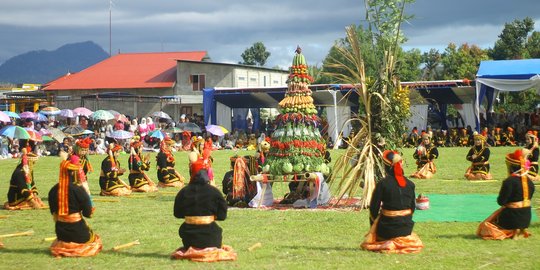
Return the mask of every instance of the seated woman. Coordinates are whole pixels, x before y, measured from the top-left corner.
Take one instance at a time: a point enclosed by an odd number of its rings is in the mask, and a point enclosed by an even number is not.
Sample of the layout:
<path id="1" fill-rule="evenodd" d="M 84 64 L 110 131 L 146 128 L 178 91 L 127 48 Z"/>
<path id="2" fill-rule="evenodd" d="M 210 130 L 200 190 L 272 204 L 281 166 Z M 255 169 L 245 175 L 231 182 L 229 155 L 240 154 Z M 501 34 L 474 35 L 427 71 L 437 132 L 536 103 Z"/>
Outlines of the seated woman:
<path id="1" fill-rule="evenodd" d="M 540 179 L 538 172 L 539 149 L 538 146 L 538 138 L 535 132 L 529 131 L 525 136 L 525 144 L 526 142 L 525 148 L 531 153 L 527 156 L 527 160 L 530 161 L 530 167 L 528 173 L 529 178 L 533 181 L 539 181 Z"/>
<path id="2" fill-rule="evenodd" d="M 180 190 L 175 199 L 174 208 L 174 216 L 177 218 L 183 218 L 184 222 L 179 229 L 179 234 L 184 245 L 171 254 L 171 258 L 176 259 L 188 259 L 194 261 L 212 262 L 230 260 L 236 260 L 237 255 L 231 247 L 222 244 L 222 230 L 214 220 L 225 220 L 227 216 L 227 204 L 220 191 L 209 184 L 208 174 L 206 165 L 201 161 L 191 164 L 191 179 L 188 185 L 184 188 Z"/>
<path id="3" fill-rule="evenodd" d="M 386 175 L 382 180 L 378 182 L 373 193 L 370 205 L 370 222 L 371 226 L 370 230 L 361 246 L 365 250 L 388 253 L 415 253 L 420 252 L 423 247 L 423 243 L 413 231 L 414 223 L 412 218 L 415 207 L 415 185 L 403 175 L 402 162 L 401 156 L 395 151 L 387 150 L 383 152 L 383 162 L 385 167 Z"/>
<path id="4" fill-rule="evenodd" d="M 118 177 L 124 174 L 126 170 L 120 167 L 120 163 L 118 159 L 119 153 L 122 148 L 121 146 L 117 144 L 111 143 L 109 146 L 108 156 L 102 161 L 101 167 L 101 171 L 99 181 L 101 191 L 100 195 L 105 196 L 125 196 L 131 194 L 130 186 L 129 186 L 123 181 Z"/>
<path id="5" fill-rule="evenodd" d="M 525 230 L 529 227 L 531 219 L 531 201 L 535 188 L 534 183 L 527 177 L 528 163 L 525 158 L 529 154 L 527 149 L 519 149 L 505 157 L 509 176 L 503 182 L 497 200 L 497 202 L 501 207 L 480 224 L 476 232 L 477 236 L 487 240 L 502 240 L 508 238 L 515 238 L 522 237 L 527 238 L 530 234 Z"/>
<path id="6" fill-rule="evenodd" d="M 201 136 L 197 137 L 193 137 L 192 146 L 191 152 L 188 154 L 189 164 L 190 175 L 193 175 L 191 171 L 193 164 L 197 162 L 201 162 L 205 164 L 208 172 L 208 177 L 212 186 L 215 186 L 213 170 L 212 165 L 212 159 L 211 155 L 212 149 L 205 148 L 205 140 Z"/>
<path id="7" fill-rule="evenodd" d="M 486 137 L 480 134 L 474 134 L 474 145 L 469 151 L 466 157 L 467 160 L 471 162 L 471 166 L 467 170 L 465 174 L 465 178 L 469 180 L 487 180 L 492 179 L 490 172 L 490 167 L 489 163 L 490 151 L 486 143 Z"/>
<path id="8" fill-rule="evenodd" d="M 439 154 L 437 148 L 431 143 L 431 139 L 427 133 L 423 133 L 422 136 L 422 142 L 417 148 L 413 155 L 416 160 L 417 167 L 417 171 L 411 175 L 411 177 L 421 179 L 430 179 L 436 172 L 436 168 L 433 160 L 437 158 Z"/>
<path id="9" fill-rule="evenodd" d="M 252 133 L 249 136 L 249 138 L 247 144 L 247 150 L 256 150 L 258 145 L 257 140 L 256 134 Z"/>
<path id="10" fill-rule="evenodd" d="M 184 131 L 182 134 L 182 150 L 187 151 L 189 151 L 191 148 L 191 132 L 189 131 Z"/>
<path id="11" fill-rule="evenodd" d="M 128 166 L 130 170 L 129 177 L 129 181 L 132 192 L 152 192 L 159 191 L 155 184 L 148 176 L 145 172 L 149 170 L 150 164 L 149 155 L 142 157 L 142 142 L 138 136 L 134 136 L 130 144 L 130 156 L 128 160 Z"/>
<path id="12" fill-rule="evenodd" d="M 55 222 L 56 239 L 50 247 L 51 254 L 56 257 L 80 257 L 93 256 L 99 253 L 102 249 L 102 243 L 100 237 L 91 230 L 82 216 L 90 218 L 94 211 L 91 200 L 88 194 L 80 184 L 79 177 L 82 175 L 78 172 L 82 169 L 78 156 L 74 155 L 67 160 L 62 160 L 60 167 L 59 183 L 52 187 L 49 193 L 48 198 L 51 213 Z"/>
<path id="13" fill-rule="evenodd" d="M 234 156 L 230 158 L 231 164 L 231 170 L 225 173 L 222 183 L 222 190 L 226 197 L 226 200 L 229 206 L 240 207 L 247 207 L 249 202 L 253 199 L 257 192 L 256 182 L 250 181 L 250 169 L 249 171 L 250 156 L 244 157 Z M 250 161 L 254 163 L 254 160 Z"/>
<path id="14" fill-rule="evenodd" d="M 33 170 L 35 162 L 38 160 L 38 156 L 31 152 L 28 152 L 27 149 L 23 148 L 20 162 L 17 166 L 12 174 L 8 192 L 8 201 L 4 204 L 4 208 L 8 210 L 38 209 L 46 207 L 38 195 L 38 191 L 35 184 Z"/>
<path id="15" fill-rule="evenodd" d="M 169 138 L 165 138 L 160 145 L 160 152 L 156 155 L 157 167 L 157 176 L 159 181 L 158 184 L 159 187 L 184 187 L 184 177 L 179 174 L 175 169 L 175 159 L 170 148 L 174 145 L 175 141 Z"/>

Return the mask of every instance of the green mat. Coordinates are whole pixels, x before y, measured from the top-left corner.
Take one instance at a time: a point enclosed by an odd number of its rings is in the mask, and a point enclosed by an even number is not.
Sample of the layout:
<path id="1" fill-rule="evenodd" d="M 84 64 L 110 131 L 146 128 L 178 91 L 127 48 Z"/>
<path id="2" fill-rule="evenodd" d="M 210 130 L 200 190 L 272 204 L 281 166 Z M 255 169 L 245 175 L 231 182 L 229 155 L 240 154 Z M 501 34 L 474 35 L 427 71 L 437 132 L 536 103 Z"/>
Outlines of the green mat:
<path id="1" fill-rule="evenodd" d="M 478 222 L 482 221 L 499 208 L 497 201 L 497 195 L 475 194 L 428 194 L 430 202 L 430 208 L 427 210 L 416 210 L 412 219 L 416 222 L 430 222 L 428 221 L 441 222 L 453 221 L 460 222 Z M 538 221 L 535 211 L 532 211 L 532 221 Z"/>

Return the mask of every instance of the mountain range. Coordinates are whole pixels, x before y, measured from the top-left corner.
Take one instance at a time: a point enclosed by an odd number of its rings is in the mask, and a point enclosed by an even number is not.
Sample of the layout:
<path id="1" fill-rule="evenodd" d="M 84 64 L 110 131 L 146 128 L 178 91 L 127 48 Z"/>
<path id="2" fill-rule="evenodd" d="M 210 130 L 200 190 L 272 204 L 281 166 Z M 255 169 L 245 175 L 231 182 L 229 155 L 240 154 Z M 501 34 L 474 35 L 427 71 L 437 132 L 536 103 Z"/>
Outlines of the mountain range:
<path id="1" fill-rule="evenodd" d="M 4 62 L 0 67 L 0 83 L 11 83 L 15 84 L 30 83 L 44 84 L 70 72 L 71 73 L 78 72 L 107 58 L 110 55 L 98 45 L 90 40 L 85 42 L 66 44 L 53 51 L 42 50 L 32 51 L 15 56 Z"/>

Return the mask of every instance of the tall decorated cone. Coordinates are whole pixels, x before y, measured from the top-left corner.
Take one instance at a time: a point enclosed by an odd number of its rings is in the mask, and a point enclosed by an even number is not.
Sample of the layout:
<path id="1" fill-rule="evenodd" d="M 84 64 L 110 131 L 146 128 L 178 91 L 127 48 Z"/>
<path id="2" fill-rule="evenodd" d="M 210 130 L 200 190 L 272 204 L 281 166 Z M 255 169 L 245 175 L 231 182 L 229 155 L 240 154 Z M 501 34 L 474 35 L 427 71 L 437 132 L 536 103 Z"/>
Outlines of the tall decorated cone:
<path id="1" fill-rule="evenodd" d="M 309 88 L 312 79 L 308 74 L 308 67 L 300 47 L 297 47 L 287 83 L 288 87 L 284 98 L 279 104 L 280 113 L 276 119 L 277 126 L 271 137 L 271 146 L 266 158 L 262 173 L 268 173 L 272 175 L 277 175 L 300 174 L 308 172 L 324 172 L 326 169 L 323 159 L 325 148 L 325 144 L 318 129 L 320 121 L 317 115 L 317 111 L 313 103 L 312 92 Z"/>

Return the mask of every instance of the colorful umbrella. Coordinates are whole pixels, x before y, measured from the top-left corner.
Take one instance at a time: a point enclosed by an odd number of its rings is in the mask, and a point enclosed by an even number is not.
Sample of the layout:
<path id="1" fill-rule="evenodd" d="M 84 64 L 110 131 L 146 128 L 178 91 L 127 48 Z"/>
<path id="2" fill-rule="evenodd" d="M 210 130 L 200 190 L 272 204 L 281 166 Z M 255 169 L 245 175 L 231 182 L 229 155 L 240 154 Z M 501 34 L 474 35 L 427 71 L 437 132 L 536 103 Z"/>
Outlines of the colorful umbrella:
<path id="1" fill-rule="evenodd" d="M 48 122 L 48 117 L 44 114 L 40 113 L 36 113 L 36 120 L 39 122 Z"/>
<path id="2" fill-rule="evenodd" d="M 178 127 L 171 127 L 173 128 L 169 128 L 165 130 L 168 133 L 182 133 L 184 130 Z"/>
<path id="3" fill-rule="evenodd" d="M 39 134 L 43 136 L 48 135 L 52 135 L 52 132 L 49 130 L 45 128 L 42 128 L 37 132 L 41 133 Z"/>
<path id="4" fill-rule="evenodd" d="M 121 130 L 114 130 L 109 137 L 116 139 L 129 139 L 133 137 L 135 135 L 132 133 L 127 131 Z"/>
<path id="5" fill-rule="evenodd" d="M 72 111 L 74 110 L 68 109 L 62 109 L 60 114 L 59 115 L 63 117 L 70 118 L 75 118 L 76 116 L 74 112 Z"/>
<path id="6" fill-rule="evenodd" d="M 80 135 L 82 135 L 84 133 L 85 129 L 80 126 L 71 126 L 64 129 L 63 130 L 64 134 L 69 135 L 75 136 Z"/>
<path id="7" fill-rule="evenodd" d="M 2 122 L 6 123 L 11 122 L 11 120 L 9 116 L 5 113 L 4 112 L 0 112 L 0 122 Z"/>
<path id="8" fill-rule="evenodd" d="M 14 139 L 14 138 L 21 139 L 27 139 L 31 138 L 27 130 L 19 126 L 9 125 L 0 129 L 0 136 L 5 136 Z"/>
<path id="9" fill-rule="evenodd" d="M 172 119 L 168 114 L 162 111 L 156 111 L 151 114 L 151 116 L 155 117 L 168 119 Z"/>
<path id="10" fill-rule="evenodd" d="M 47 115 L 57 115 L 61 113 L 61 110 L 59 108 L 52 106 L 48 106 L 50 107 L 46 107 L 40 110 L 41 113 Z"/>
<path id="11" fill-rule="evenodd" d="M 55 141 L 54 140 L 54 139 L 46 135 L 43 135 L 42 138 L 43 142 Z"/>
<path id="12" fill-rule="evenodd" d="M 12 118 L 16 118 L 18 119 L 20 118 L 18 114 L 14 112 L 8 111 L 1 111 L 6 114 L 10 117 Z"/>
<path id="13" fill-rule="evenodd" d="M 33 130 L 27 130 L 28 134 L 29 134 L 29 138 L 27 139 L 37 142 L 41 142 L 43 141 L 42 137 L 37 131 Z"/>
<path id="14" fill-rule="evenodd" d="M 166 133 L 161 130 L 155 130 L 149 133 L 150 137 L 156 138 L 162 140 L 168 137 L 169 137 Z"/>
<path id="15" fill-rule="evenodd" d="M 123 114 L 117 114 L 117 116 L 116 114 L 114 118 L 116 121 L 120 121 L 124 123 L 128 123 L 130 122 L 128 118 Z"/>
<path id="16" fill-rule="evenodd" d="M 95 120 L 104 120 L 106 121 L 114 119 L 114 115 L 110 112 L 105 110 L 97 110 L 99 111 L 95 111 L 90 117 Z"/>
<path id="17" fill-rule="evenodd" d="M 120 112 L 113 110 L 106 110 L 115 116 L 120 114 Z"/>
<path id="18" fill-rule="evenodd" d="M 62 142 L 66 136 L 60 129 L 52 127 L 49 127 L 48 130 L 50 131 L 51 135 L 52 138 L 59 142 Z"/>
<path id="19" fill-rule="evenodd" d="M 34 119 L 35 119 L 37 115 L 34 112 L 26 111 L 19 114 L 19 116 L 20 118 L 25 119 L 29 118 Z"/>
<path id="20" fill-rule="evenodd" d="M 84 116 L 89 117 L 93 112 L 87 108 L 83 107 L 79 107 L 74 109 L 73 108 L 73 112 L 78 116 Z"/>
<path id="21" fill-rule="evenodd" d="M 208 125 L 204 128 L 206 128 L 206 131 L 214 135 L 219 136 L 225 136 L 223 135 L 229 132 L 226 128 L 225 128 L 221 126 L 217 125 Z"/>
<path id="22" fill-rule="evenodd" d="M 196 133 L 201 133 L 202 131 L 200 127 L 196 124 L 191 122 L 184 122 L 186 123 L 181 123 L 177 126 L 180 128 L 184 130 L 184 131 L 188 131 Z"/>

